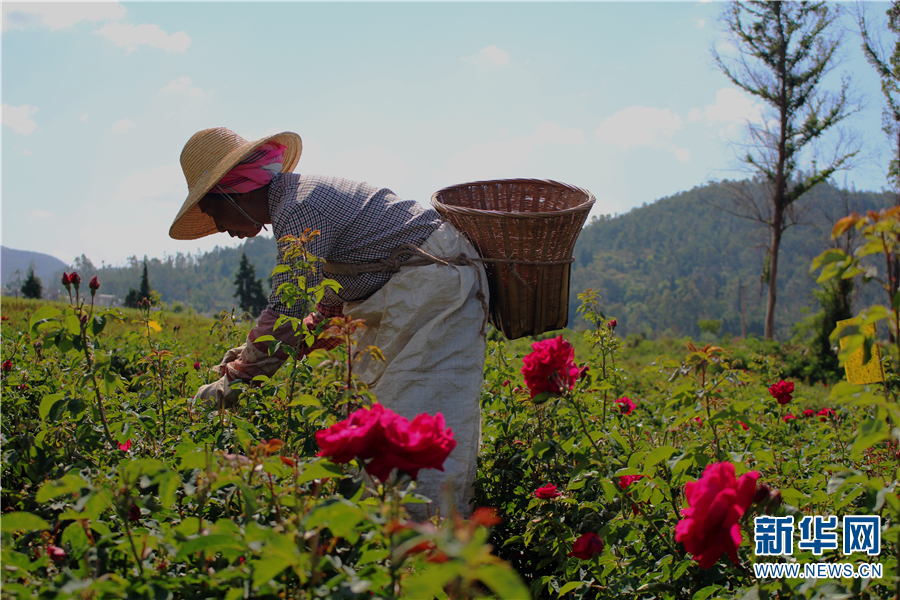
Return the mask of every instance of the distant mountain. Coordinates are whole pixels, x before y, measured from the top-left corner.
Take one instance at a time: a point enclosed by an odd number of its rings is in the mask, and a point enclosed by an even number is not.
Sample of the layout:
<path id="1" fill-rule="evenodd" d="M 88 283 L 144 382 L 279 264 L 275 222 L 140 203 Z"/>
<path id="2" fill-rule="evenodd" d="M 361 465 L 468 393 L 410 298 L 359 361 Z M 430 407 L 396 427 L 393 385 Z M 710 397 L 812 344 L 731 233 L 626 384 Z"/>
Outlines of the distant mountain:
<path id="1" fill-rule="evenodd" d="M 583 229 L 576 244 L 571 281 L 570 326 L 580 321 L 576 318 L 577 294 L 591 287 L 599 292 L 601 305 L 609 316 L 617 319 L 620 333 L 652 335 L 665 334 L 700 336 L 699 319 L 721 320 L 721 332 L 741 335 L 741 289 L 742 285 L 747 332 L 763 336 L 767 294 L 761 280 L 770 231 L 718 208 L 734 209 L 733 181 L 707 184 L 635 209 L 618 216 L 595 219 Z M 800 200 L 796 210 L 803 213 L 802 224 L 786 229 L 779 256 L 777 283 L 776 332 L 778 339 L 790 337 L 792 325 L 809 313 L 820 310 L 811 290 L 819 287 L 809 269 L 812 259 L 831 245 L 830 234 L 834 222 L 853 211 L 862 212 L 894 205 L 897 197 L 884 193 L 847 191 L 823 183 Z M 885 302 L 874 282 L 855 299 L 856 306 L 873 301 Z M 758 186 L 750 186 L 750 192 L 762 193 Z"/>
<path id="2" fill-rule="evenodd" d="M 42 282 L 45 289 L 50 285 L 54 284 L 66 267 L 64 262 L 52 256 L 42 253 L 11 249 L 0 245 L 0 286 L 6 287 L 15 283 L 20 276 L 23 282 L 29 267 L 33 262 L 36 275 Z"/>

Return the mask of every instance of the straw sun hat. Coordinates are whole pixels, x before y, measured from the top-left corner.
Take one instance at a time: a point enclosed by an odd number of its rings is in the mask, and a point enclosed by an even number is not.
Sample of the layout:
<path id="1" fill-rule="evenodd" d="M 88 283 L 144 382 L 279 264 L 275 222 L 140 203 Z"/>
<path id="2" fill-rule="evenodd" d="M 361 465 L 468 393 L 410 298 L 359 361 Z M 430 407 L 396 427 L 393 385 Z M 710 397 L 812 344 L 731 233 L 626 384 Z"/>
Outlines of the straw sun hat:
<path id="1" fill-rule="evenodd" d="M 201 131 L 192 136 L 183 149 L 180 159 L 188 187 L 188 195 L 169 230 L 170 238 L 182 240 L 196 239 L 218 232 L 214 220 L 200 211 L 198 203 L 221 178 L 259 147 L 268 142 L 280 143 L 286 147 L 281 172 L 291 172 L 297 166 L 302 150 L 301 138 L 293 132 L 284 132 L 251 142 L 246 140 L 227 128 L 213 128 Z"/>

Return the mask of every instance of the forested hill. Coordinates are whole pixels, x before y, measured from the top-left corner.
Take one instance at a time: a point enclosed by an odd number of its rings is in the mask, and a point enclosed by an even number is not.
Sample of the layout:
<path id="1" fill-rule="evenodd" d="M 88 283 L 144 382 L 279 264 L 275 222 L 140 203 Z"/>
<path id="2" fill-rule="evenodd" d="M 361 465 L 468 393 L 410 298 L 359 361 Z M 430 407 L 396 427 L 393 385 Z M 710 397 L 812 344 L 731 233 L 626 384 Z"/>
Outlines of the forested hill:
<path id="1" fill-rule="evenodd" d="M 585 227 L 576 244 L 571 286 L 570 327 L 583 324 L 577 314 L 577 294 L 590 287 L 600 292 L 603 311 L 618 321 L 620 334 L 667 334 L 699 336 L 699 319 L 722 320 L 722 333 L 741 334 L 740 285 L 744 285 L 747 331 L 762 336 L 765 311 L 765 290 L 761 296 L 760 280 L 769 232 L 747 220 L 734 217 L 711 205 L 728 206 L 731 201 L 728 182 L 707 184 L 613 217 L 595 219 Z M 822 184 L 803 201 L 806 225 L 790 227 L 785 233 L 779 262 L 777 329 L 779 340 L 790 336 L 791 326 L 804 316 L 804 307 L 819 310 L 812 291 L 817 285 L 809 271 L 810 261 L 829 245 L 832 223 L 850 212 L 892 206 L 894 197 L 881 193 L 848 191 Z M 181 254 L 147 259 L 150 284 L 170 307 L 189 302 L 194 310 L 211 315 L 235 305 L 233 283 L 242 252 L 246 252 L 268 294 L 268 279 L 276 260 L 276 246 L 272 237 L 257 237 L 236 248 L 221 248 L 199 255 Z M 123 298 L 131 287 L 139 287 L 144 260 L 133 256 L 125 266 L 97 268 L 84 256 L 73 265 L 83 276 L 100 275 L 101 292 Z M 57 274 L 44 283 L 45 294 L 59 287 Z"/>
<path id="2" fill-rule="evenodd" d="M 763 336 L 767 292 L 760 285 L 770 231 L 754 222 L 731 215 L 715 206 L 736 209 L 732 182 L 713 183 L 657 201 L 618 216 L 595 219 L 585 227 L 576 245 L 571 287 L 570 326 L 578 324 L 576 294 L 590 287 L 599 292 L 604 313 L 617 319 L 621 334 L 643 333 L 649 337 L 663 333 L 698 336 L 700 319 L 721 320 L 722 333 L 741 334 L 741 283 L 744 287 L 747 332 Z M 894 205 L 896 196 L 883 193 L 847 191 L 823 183 L 801 200 L 803 225 L 789 227 L 784 234 L 778 264 L 776 330 L 778 339 L 789 337 L 792 325 L 805 316 L 805 307 L 818 312 L 818 304 L 811 291 L 818 287 L 809 269 L 812 259 L 831 245 L 830 232 L 835 221 L 852 211 L 862 212 Z M 867 302 L 878 290 L 873 290 L 863 297 L 857 297 L 854 305 Z M 752 191 L 761 191 L 757 186 L 749 186 Z"/>

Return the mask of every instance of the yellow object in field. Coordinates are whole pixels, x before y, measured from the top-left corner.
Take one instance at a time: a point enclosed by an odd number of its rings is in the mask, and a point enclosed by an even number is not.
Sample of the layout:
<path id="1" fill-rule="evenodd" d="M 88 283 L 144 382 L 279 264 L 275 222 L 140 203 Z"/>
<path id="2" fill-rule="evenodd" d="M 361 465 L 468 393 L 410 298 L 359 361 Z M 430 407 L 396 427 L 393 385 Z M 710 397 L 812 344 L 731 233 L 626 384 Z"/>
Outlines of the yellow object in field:
<path id="1" fill-rule="evenodd" d="M 849 357 L 845 363 L 845 372 L 848 382 L 856 384 L 879 383 L 883 382 L 883 373 L 880 361 L 880 350 L 878 346 L 872 346 L 872 357 L 867 363 L 863 364 L 864 351 L 861 347 Z M 876 333 L 875 323 L 871 323 L 863 328 L 862 332 L 868 337 L 874 337 Z M 858 323 L 859 319 L 855 318 L 836 322 L 838 326 L 845 325 L 852 325 Z M 843 350 L 846 344 L 846 339 L 840 339 L 840 346 Z"/>

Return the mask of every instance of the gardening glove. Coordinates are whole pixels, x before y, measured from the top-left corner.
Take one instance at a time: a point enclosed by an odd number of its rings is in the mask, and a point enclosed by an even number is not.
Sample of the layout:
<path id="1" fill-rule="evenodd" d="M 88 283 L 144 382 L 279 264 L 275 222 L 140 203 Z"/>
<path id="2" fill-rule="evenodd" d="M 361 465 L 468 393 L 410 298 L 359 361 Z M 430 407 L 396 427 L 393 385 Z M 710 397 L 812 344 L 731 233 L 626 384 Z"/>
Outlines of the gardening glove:
<path id="1" fill-rule="evenodd" d="M 227 351 L 219 364 L 213 367 L 213 371 L 217 372 L 220 375 L 226 375 L 226 366 L 227 364 L 236 360 L 240 357 L 245 347 L 245 343 L 240 346 L 232 348 Z"/>
<path id="2" fill-rule="evenodd" d="M 213 408 L 233 408 L 237 404 L 239 396 L 239 390 L 231 388 L 227 376 L 224 376 L 213 383 L 201 386 L 195 395 L 194 400 L 195 404 L 200 401 Z"/>

